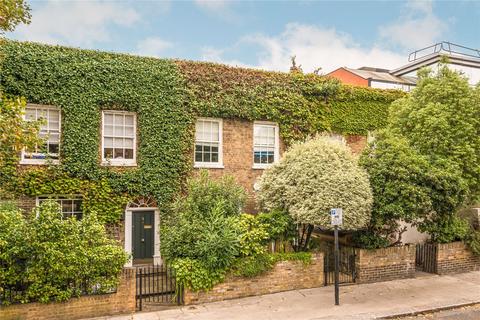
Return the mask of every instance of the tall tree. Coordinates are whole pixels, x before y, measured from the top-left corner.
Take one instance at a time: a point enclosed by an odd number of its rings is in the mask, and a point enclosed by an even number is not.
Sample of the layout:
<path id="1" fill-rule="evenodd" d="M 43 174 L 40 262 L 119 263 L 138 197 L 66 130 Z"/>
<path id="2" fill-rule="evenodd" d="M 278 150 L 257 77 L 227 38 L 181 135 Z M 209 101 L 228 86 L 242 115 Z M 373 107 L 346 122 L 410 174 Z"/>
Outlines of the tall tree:
<path id="1" fill-rule="evenodd" d="M 31 18 L 29 5 L 27 4 L 25 0 L 2 0 L 0 3 L 0 34 L 14 30 L 17 25 L 21 23 L 29 24 Z"/>

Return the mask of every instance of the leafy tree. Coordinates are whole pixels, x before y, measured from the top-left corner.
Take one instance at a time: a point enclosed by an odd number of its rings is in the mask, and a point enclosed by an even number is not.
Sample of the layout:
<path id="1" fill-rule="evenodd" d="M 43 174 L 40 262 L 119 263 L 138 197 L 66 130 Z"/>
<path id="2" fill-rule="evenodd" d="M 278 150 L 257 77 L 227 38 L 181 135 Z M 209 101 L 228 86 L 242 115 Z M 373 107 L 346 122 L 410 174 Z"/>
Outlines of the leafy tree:
<path id="1" fill-rule="evenodd" d="M 441 65 L 437 73 L 426 70 L 419 71 L 419 79 L 417 87 L 410 95 L 393 103 L 388 127 L 362 155 L 361 163 L 368 171 L 374 195 L 374 202 L 371 221 L 369 227 L 371 233 L 397 243 L 401 241 L 401 234 L 404 229 L 399 229 L 399 220 L 416 224 L 421 231 L 429 232 L 433 241 L 448 242 L 464 238 L 468 230 L 466 223 L 456 216 L 456 212 L 478 197 L 480 189 L 480 110 L 478 106 L 480 102 L 479 88 L 469 86 L 467 79 L 460 74 L 449 69 L 447 65 Z"/>
<path id="2" fill-rule="evenodd" d="M 18 24 L 22 23 L 29 24 L 31 16 L 30 13 L 30 8 L 25 0 L 3 0 L 0 4 L 0 34 L 3 34 L 4 32 L 13 31 Z"/>
<path id="3" fill-rule="evenodd" d="M 343 207 L 343 222 L 342 229 L 350 230 L 364 227 L 369 221 L 372 202 L 372 193 L 367 174 L 364 169 L 359 167 L 356 158 L 347 147 L 324 136 L 318 136 L 303 143 L 295 144 L 285 153 L 280 161 L 264 172 L 260 181 L 259 199 L 263 207 L 267 209 L 281 209 L 287 211 L 296 223 L 321 226 L 326 228 L 330 227 L 330 219 L 329 212 L 331 208 Z"/>
<path id="4" fill-rule="evenodd" d="M 108 237 L 103 225 L 97 221 L 93 213 L 81 220 L 74 218 L 63 219 L 57 204 L 53 201 L 42 204 L 37 210 L 26 217 L 17 209 L 11 205 L 0 205 L 0 293 L 6 289 L 15 293 L 13 300 L 21 302 L 36 301 L 45 302 L 54 301 L 63 301 L 83 293 L 100 292 L 106 292 L 114 288 L 118 282 L 118 276 L 127 259 L 126 255 L 122 247 Z"/>

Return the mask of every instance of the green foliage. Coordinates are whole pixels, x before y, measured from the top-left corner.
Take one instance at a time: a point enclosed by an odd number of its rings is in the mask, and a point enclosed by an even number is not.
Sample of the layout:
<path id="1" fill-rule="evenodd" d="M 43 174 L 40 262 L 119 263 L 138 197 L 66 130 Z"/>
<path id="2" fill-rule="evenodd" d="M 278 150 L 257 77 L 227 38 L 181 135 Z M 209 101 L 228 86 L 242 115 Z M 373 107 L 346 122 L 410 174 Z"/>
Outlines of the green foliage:
<path id="1" fill-rule="evenodd" d="M 13 165 L 2 166 L 0 184 L 17 195 L 34 195 L 40 193 L 36 188 L 48 183 L 51 176 L 67 174 L 72 184 L 79 184 L 87 180 L 97 185 L 106 183 L 112 195 L 120 194 L 122 198 L 106 203 L 102 209 L 106 211 L 104 220 L 113 221 L 119 217 L 118 207 L 123 203 L 123 197 L 154 196 L 162 213 L 168 211 L 175 194 L 179 192 L 191 168 L 192 158 L 193 125 L 196 116 L 210 116 L 256 120 L 271 120 L 279 123 L 282 137 L 286 144 L 319 131 L 330 130 L 346 134 L 365 134 L 369 130 L 385 126 L 388 107 L 391 102 L 405 94 L 400 92 L 343 86 L 332 80 L 316 75 L 289 74 L 228 67 L 216 64 L 156 59 L 29 43 L 5 41 L 0 48 L 2 53 L 0 85 L 6 93 L 24 97 L 28 102 L 58 106 L 62 111 L 62 138 L 60 150 L 60 165 L 45 167 L 45 178 L 35 173 L 35 185 L 26 186 L 22 181 L 32 180 L 28 169 L 17 173 Z M 104 108 L 137 112 L 138 147 L 136 168 L 113 168 L 101 166 L 99 153 L 101 112 Z M 86 209 L 99 204 L 90 202 L 91 196 L 83 199 Z M 54 189 L 61 194 L 68 194 L 60 182 Z M 227 212 L 236 212 L 233 208 L 226 208 Z"/>
<path id="2" fill-rule="evenodd" d="M 480 230 L 471 230 L 470 234 L 468 236 L 465 240 L 470 249 L 475 255 L 480 256 Z"/>
<path id="3" fill-rule="evenodd" d="M 9 205 L 0 207 L 0 290 L 10 289 L 24 292 L 14 297 L 14 301 L 24 302 L 33 301 L 45 302 L 54 301 L 64 301 L 70 298 L 81 294 L 81 280 L 87 284 L 86 293 L 98 292 L 106 292 L 114 288 L 118 282 L 118 276 L 127 259 L 125 252 L 116 242 L 108 238 L 104 226 L 97 221 L 94 214 L 90 215 L 79 221 L 74 218 L 63 219 L 57 204 L 53 202 L 46 202 L 26 218 L 15 208 Z"/>
<path id="4" fill-rule="evenodd" d="M 381 235 L 375 232 L 371 232 L 371 230 L 361 230 L 353 233 L 352 241 L 356 247 L 367 249 L 372 249 L 388 247 L 390 244 L 390 240 L 383 235 Z"/>
<path id="5" fill-rule="evenodd" d="M 281 160 L 263 173 L 260 183 L 259 199 L 267 209 L 281 209 L 287 211 L 293 218 L 295 222 L 330 227 L 329 209 L 339 207 L 343 208 L 343 229 L 354 229 L 364 227 L 369 220 L 372 201 L 371 190 L 366 172 L 358 166 L 357 160 L 351 153 L 348 147 L 322 136 L 317 136 L 316 138 L 308 140 L 304 143 L 294 145 L 283 156 Z"/>
<path id="6" fill-rule="evenodd" d="M 294 238 L 296 234 L 296 227 L 292 218 L 287 212 L 278 209 L 274 209 L 267 213 L 260 213 L 255 217 L 260 223 L 264 225 L 267 232 L 269 241 L 281 240 L 289 240 Z"/>
<path id="7" fill-rule="evenodd" d="M 181 258 L 173 261 L 172 267 L 175 271 L 177 284 L 180 284 L 194 291 L 205 290 L 209 290 L 216 284 L 224 280 L 226 269 L 215 269 L 213 270 L 203 265 L 201 261 L 189 258 Z"/>
<path id="8" fill-rule="evenodd" d="M 392 106 L 388 128 L 364 154 L 361 163 L 369 173 L 374 195 L 374 203 L 370 231 L 380 236 L 388 237 L 398 231 L 398 219 L 416 224 L 420 230 L 428 232 L 434 242 L 446 242 L 463 239 L 467 231 L 466 222 L 456 216 L 457 211 L 478 197 L 480 193 L 480 111 L 478 107 L 480 101 L 479 88 L 470 87 L 466 78 L 442 65 L 436 75 L 426 70 L 419 73 L 419 82 L 412 94 L 395 102 Z"/>
<path id="9" fill-rule="evenodd" d="M 259 255 L 265 252 L 265 244 L 269 237 L 269 235 L 266 229 L 267 226 L 261 222 L 258 218 L 252 215 L 248 214 L 242 214 L 239 220 L 240 235 L 240 251 L 241 255 L 246 256 L 252 256 Z"/>
<path id="10" fill-rule="evenodd" d="M 269 254 L 265 253 L 246 257 L 238 258 L 232 268 L 232 273 L 237 276 L 250 277 L 254 277 L 262 274 L 272 269 L 275 265 L 277 263 L 281 261 L 297 261 L 301 262 L 305 265 L 311 264 L 311 253 L 303 252 L 297 252 L 295 253 L 275 253 Z"/>
<path id="11" fill-rule="evenodd" d="M 3 0 L 0 4 L 0 35 L 8 31 L 13 31 L 18 24 L 22 23 L 29 24 L 31 16 L 30 13 L 30 8 L 25 0 Z"/>

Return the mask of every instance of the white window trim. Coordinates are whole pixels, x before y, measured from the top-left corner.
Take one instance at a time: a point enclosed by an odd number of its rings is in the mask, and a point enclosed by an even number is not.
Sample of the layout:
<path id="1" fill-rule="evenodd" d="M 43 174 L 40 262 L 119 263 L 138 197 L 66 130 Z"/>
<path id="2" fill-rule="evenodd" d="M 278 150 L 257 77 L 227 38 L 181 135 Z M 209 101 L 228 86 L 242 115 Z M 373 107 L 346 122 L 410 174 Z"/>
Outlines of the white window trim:
<path id="1" fill-rule="evenodd" d="M 58 198 L 65 198 L 60 200 L 82 200 L 83 202 L 83 196 L 79 194 L 72 194 L 68 195 L 60 194 L 62 195 L 56 194 L 42 194 L 44 195 L 40 195 L 36 196 L 35 201 L 35 203 L 36 207 L 40 206 L 40 199 L 41 197 L 45 197 L 50 199 L 54 201 L 58 200 Z M 37 218 L 38 216 L 38 211 L 37 213 Z M 62 214 L 64 213 L 62 212 L 61 212 Z"/>
<path id="2" fill-rule="evenodd" d="M 277 123 L 265 121 L 255 121 L 253 127 L 253 142 L 251 156 L 252 154 L 252 161 L 253 165 L 252 168 L 255 169 L 266 169 L 273 165 L 273 164 L 278 162 L 280 158 L 280 150 L 279 131 L 279 127 Z M 265 164 L 259 164 L 254 162 L 254 158 L 255 136 L 255 125 L 259 125 L 268 126 L 274 127 L 275 131 L 274 157 L 274 161 L 273 163 Z"/>
<path id="3" fill-rule="evenodd" d="M 58 164 L 61 162 L 57 159 L 26 159 L 25 156 L 25 149 L 22 149 L 21 154 L 20 160 L 19 164 L 24 165 L 43 165 L 54 164 Z M 25 108 L 29 107 L 55 110 L 59 111 L 59 151 L 60 153 L 62 130 L 61 131 L 62 126 L 62 121 L 61 110 L 59 107 L 48 105 L 44 105 L 28 103 Z M 26 114 L 24 114 L 22 119 L 26 120 Z M 48 152 L 46 155 L 48 156 Z"/>
<path id="4" fill-rule="evenodd" d="M 196 139 L 195 137 L 194 147 L 193 158 L 194 164 L 194 168 L 213 168 L 222 169 L 224 168 L 223 161 L 223 119 L 217 118 L 197 118 L 197 121 L 206 121 L 217 122 L 219 125 L 219 144 L 218 148 L 219 148 L 218 162 L 196 162 L 195 159 L 195 151 Z"/>
<path id="5" fill-rule="evenodd" d="M 102 110 L 101 133 L 101 164 L 104 166 L 137 166 L 136 160 L 137 152 L 137 116 L 135 112 L 131 112 L 114 110 Z M 134 128 L 133 147 L 133 159 L 108 159 L 104 157 L 104 123 L 105 113 L 114 114 L 133 115 L 134 119 L 133 128 Z"/>

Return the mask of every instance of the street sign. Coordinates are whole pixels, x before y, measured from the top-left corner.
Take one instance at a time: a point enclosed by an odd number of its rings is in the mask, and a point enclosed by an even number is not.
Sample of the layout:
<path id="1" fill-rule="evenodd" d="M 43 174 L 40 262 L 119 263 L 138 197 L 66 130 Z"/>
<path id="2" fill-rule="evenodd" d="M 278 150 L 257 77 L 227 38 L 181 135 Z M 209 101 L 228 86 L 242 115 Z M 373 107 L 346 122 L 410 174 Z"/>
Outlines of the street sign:
<path id="1" fill-rule="evenodd" d="M 334 226 L 334 234 L 335 248 L 334 252 L 335 272 L 335 305 L 339 305 L 339 247 L 338 230 L 338 226 L 342 225 L 343 221 L 343 212 L 342 208 L 332 208 L 330 211 L 331 221 L 331 225 Z"/>
<path id="2" fill-rule="evenodd" d="M 331 221 L 331 225 L 334 226 L 338 226 L 343 224 L 343 212 L 342 208 L 334 208 L 330 210 Z"/>

